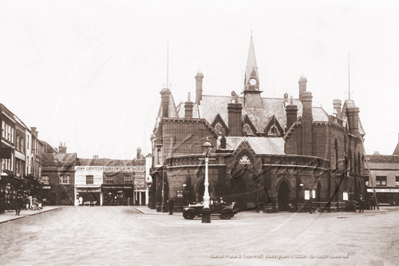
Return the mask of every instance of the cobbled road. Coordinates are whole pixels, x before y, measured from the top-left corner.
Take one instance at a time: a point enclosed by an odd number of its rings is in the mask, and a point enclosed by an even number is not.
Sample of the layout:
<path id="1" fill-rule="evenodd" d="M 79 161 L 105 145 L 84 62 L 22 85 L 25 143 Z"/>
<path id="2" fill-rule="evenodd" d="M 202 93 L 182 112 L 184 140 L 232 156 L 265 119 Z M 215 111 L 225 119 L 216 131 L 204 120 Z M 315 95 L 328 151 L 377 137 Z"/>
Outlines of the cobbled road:
<path id="1" fill-rule="evenodd" d="M 133 207 L 61 207 L 60 209 L 0 224 L 0 265 L 399 265 L 399 210 L 393 208 L 383 211 L 367 211 L 363 213 L 277 213 L 273 214 L 255 213 L 240 213 L 230 220 L 214 219 L 211 224 L 202 224 L 200 219 L 184 220 L 180 212 L 170 215 L 145 215 L 140 213 Z"/>

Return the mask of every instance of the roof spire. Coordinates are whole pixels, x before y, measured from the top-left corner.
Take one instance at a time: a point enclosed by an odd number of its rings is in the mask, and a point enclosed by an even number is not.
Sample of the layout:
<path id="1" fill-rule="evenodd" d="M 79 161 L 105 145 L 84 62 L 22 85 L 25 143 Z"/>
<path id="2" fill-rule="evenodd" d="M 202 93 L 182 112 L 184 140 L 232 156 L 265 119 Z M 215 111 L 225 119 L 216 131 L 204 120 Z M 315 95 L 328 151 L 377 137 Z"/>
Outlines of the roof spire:
<path id="1" fill-rule="evenodd" d="M 245 76 L 244 81 L 245 86 L 245 90 L 259 90 L 259 83 L 258 68 L 256 62 L 255 52 L 252 34 L 252 29 L 251 31 L 251 35 L 249 51 L 247 61 Z"/>

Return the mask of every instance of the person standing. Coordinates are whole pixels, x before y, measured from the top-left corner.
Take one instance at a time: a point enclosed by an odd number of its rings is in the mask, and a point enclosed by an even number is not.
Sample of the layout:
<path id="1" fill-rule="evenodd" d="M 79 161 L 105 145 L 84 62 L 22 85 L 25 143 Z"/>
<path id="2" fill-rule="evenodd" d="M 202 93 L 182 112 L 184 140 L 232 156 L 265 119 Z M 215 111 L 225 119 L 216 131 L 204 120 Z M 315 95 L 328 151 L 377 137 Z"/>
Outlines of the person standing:
<path id="1" fill-rule="evenodd" d="M 79 200 L 79 206 L 82 206 L 83 204 L 83 199 L 80 195 Z"/>
<path id="2" fill-rule="evenodd" d="M 364 212 L 364 206 L 365 202 L 362 196 L 360 196 L 359 205 L 359 212 Z"/>
<path id="3" fill-rule="evenodd" d="M 20 215 L 20 211 L 22 207 L 23 203 L 23 201 L 21 195 L 18 195 L 16 199 L 14 205 L 15 203 L 15 207 L 16 215 L 20 216 L 18 215 Z"/>
<path id="4" fill-rule="evenodd" d="M 29 204 L 30 202 L 29 197 L 30 196 L 26 195 L 25 200 L 25 207 L 27 211 L 29 208 Z"/>

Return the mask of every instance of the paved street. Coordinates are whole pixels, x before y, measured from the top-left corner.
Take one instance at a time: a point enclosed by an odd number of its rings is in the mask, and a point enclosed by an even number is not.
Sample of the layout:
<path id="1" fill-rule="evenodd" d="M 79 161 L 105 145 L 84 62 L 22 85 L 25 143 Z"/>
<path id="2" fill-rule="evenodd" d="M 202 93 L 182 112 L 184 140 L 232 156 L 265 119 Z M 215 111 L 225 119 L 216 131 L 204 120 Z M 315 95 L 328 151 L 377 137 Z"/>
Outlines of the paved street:
<path id="1" fill-rule="evenodd" d="M 322 214 L 294 213 L 259 214 L 255 213 L 240 213 L 231 220 L 212 220 L 212 224 L 202 224 L 200 219 L 184 220 L 179 212 L 174 215 L 160 214 L 142 214 L 133 207 L 61 207 L 59 209 L 0 224 L 0 265 L 7 265 L 397 265 L 399 258 L 399 225 L 399 208 L 385 208 L 380 211 L 367 211 L 363 213 L 326 213 Z M 280 259 L 275 257 L 289 255 Z"/>

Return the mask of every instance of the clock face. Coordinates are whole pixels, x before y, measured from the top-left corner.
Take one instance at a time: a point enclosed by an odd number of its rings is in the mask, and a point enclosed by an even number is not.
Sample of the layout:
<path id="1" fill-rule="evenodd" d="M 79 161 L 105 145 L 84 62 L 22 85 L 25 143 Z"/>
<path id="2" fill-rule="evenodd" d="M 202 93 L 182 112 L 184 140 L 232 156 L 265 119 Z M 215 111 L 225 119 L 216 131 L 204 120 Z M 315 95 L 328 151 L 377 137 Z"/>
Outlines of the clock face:
<path id="1" fill-rule="evenodd" d="M 252 84 L 252 86 L 256 85 L 257 81 L 255 79 L 251 79 L 249 82 L 251 86 Z"/>

